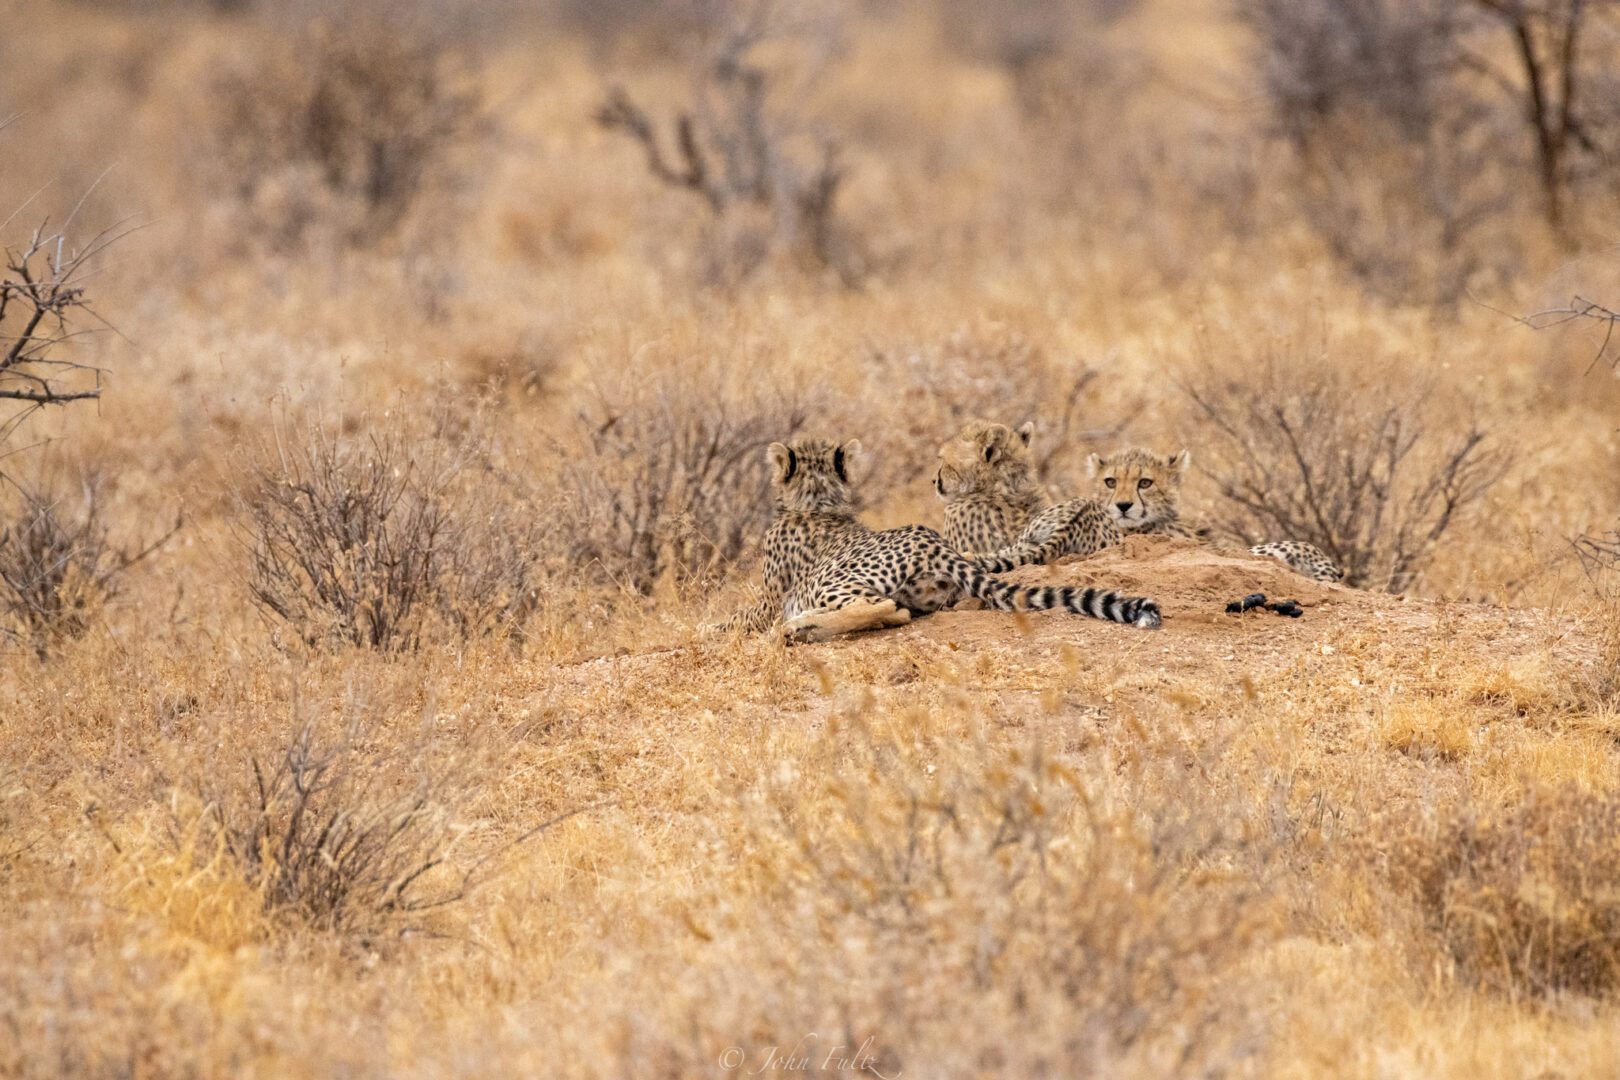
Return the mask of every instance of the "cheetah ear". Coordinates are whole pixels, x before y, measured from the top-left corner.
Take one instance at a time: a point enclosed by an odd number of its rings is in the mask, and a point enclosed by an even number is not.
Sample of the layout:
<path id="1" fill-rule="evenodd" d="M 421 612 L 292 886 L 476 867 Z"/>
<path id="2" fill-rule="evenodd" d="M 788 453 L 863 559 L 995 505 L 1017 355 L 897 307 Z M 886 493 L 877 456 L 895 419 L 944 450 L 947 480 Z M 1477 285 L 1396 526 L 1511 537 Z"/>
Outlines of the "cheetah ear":
<path id="1" fill-rule="evenodd" d="M 1190 464 L 1190 451 L 1184 448 L 1172 455 L 1166 462 L 1174 479 L 1178 482 L 1183 478 Z"/>
<path id="2" fill-rule="evenodd" d="M 790 447 L 778 442 L 772 442 L 767 449 L 767 461 L 771 468 L 775 482 L 779 484 L 786 484 L 796 472 L 798 463 L 796 454 Z"/>
<path id="3" fill-rule="evenodd" d="M 1086 465 L 1088 478 L 1095 479 L 1101 472 L 1105 463 L 1103 458 L 1098 453 L 1092 453 L 1088 456 Z"/>
<path id="4" fill-rule="evenodd" d="M 856 439 L 852 439 L 839 446 L 834 454 L 834 467 L 840 479 L 848 483 L 849 479 L 848 467 L 850 462 L 858 456 L 862 449 L 860 441 Z"/>
<path id="5" fill-rule="evenodd" d="M 1022 425 L 1016 429 L 1016 433 L 1026 447 L 1030 445 L 1035 426 L 1034 421 L 1027 421 Z"/>

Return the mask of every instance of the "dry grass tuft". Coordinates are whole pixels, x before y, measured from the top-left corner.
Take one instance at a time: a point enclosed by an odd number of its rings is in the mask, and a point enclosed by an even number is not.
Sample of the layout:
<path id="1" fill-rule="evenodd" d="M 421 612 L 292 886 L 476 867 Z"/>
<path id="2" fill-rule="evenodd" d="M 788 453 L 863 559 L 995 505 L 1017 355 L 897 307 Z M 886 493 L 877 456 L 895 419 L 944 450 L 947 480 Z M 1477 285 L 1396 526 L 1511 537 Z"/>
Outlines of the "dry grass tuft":
<path id="1" fill-rule="evenodd" d="M 1464 757 L 1474 745 L 1472 726 L 1466 715 L 1453 703 L 1430 700 L 1396 703 L 1384 714 L 1381 737 L 1387 746 L 1404 754 L 1422 758 L 1455 761 Z"/>
<path id="2" fill-rule="evenodd" d="M 1620 801 L 1614 796 L 1540 790 L 1522 806 L 1489 820 L 1470 811 L 1443 822 L 1424 840 L 1413 842 L 1397 856 L 1396 875 L 1413 893 L 1459 969 L 1468 979 L 1512 996 L 1543 996 L 1565 991 L 1599 996 L 1613 990 L 1620 975 L 1620 862 Z"/>

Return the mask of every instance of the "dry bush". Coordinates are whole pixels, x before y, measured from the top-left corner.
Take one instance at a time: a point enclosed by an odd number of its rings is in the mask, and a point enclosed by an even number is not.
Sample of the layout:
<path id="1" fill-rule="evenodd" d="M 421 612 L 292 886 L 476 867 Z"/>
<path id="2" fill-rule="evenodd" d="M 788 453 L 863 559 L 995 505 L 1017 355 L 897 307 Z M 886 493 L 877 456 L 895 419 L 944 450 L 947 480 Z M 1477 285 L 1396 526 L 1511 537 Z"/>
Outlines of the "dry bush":
<path id="1" fill-rule="evenodd" d="M 935 0 L 944 34 L 951 47 L 974 59 L 996 63 L 1015 71 L 1027 65 L 1059 54 L 1081 33 L 1097 29 L 1130 14 L 1141 5 L 1141 0 L 1032 0 L 1010 7 L 985 5 L 974 0 Z"/>
<path id="2" fill-rule="evenodd" d="M 591 567 L 623 585 L 645 593 L 667 573 L 680 580 L 704 576 L 739 557 L 764 531 L 772 515 L 764 448 L 798 432 L 815 410 L 813 399 L 790 389 L 737 386 L 709 373 L 670 371 L 612 390 L 599 389 L 578 423 L 579 452 L 565 453 L 561 478 L 569 511 L 563 543 L 570 565 Z"/>
<path id="3" fill-rule="evenodd" d="M 1518 191 L 1509 171 L 1502 169 L 1502 142 L 1510 136 L 1509 121 L 1473 90 L 1466 68 L 1469 31 L 1476 23 L 1466 5 L 1437 2 L 1406 3 L 1383 0 L 1245 0 L 1237 8 L 1258 42 L 1260 79 L 1274 122 L 1292 152 L 1295 170 L 1286 189 L 1298 212 L 1357 279 L 1393 299 L 1453 303 L 1471 283 L 1507 274 L 1515 265 L 1511 234 L 1504 230 L 1504 214 Z"/>
<path id="4" fill-rule="evenodd" d="M 59 642 L 83 637 L 106 602 L 116 594 L 122 575 L 136 562 L 158 548 L 168 536 L 141 550 L 123 550 L 109 542 L 109 528 L 103 520 L 101 486 L 93 476 L 82 481 L 75 500 L 60 491 L 40 491 L 14 484 L 16 495 L 0 523 L 0 635 L 29 644 L 43 660 Z"/>
<path id="5" fill-rule="evenodd" d="M 18 412 L 0 419 L 0 448 L 29 414 L 38 409 L 100 398 L 99 370 L 66 359 L 63 352 L 84 331 L 73 326 L 75 316 L 95 318 L 82 283 L 97 257 L 123 235 L 115 229 L 96 234 L 84 248 L 69 247 L 65 233 L 42 225 L 33 232 L 28 242 L 19 248 L 6 247 L 4 269 L 0 273 L 0 405 L 16 404 Z"/>
<path id="6" fill-rule="evenodd" d="M 424 746 L 409 754 L 372 748 L 359 714 L 351 708 L 347 726 L 338 730 L 306 718 L 281 742 L 248 755 L 245 774 L 196 777 L 191 784 L 199 803 L 175 802 L 175 840 L 201 853 L 222 849 L 271 914 L 289 914 L 319 928 L 337 932 L 365 932 L 390 919 L 410 916 L 460 899 L 465 890 L 464 876 L 443 871 L 463 833 L 454 824 L 455 808 L 467 797 L 468 779 L 462 763 Z"/>
<path id="7" fill-rule="evenodd" d="M 844 974 L 845 986 L 820 988 L 836 1005 L 873 1026 L 884 1048 L 905 1048 L 905 1057 L 886 1064 L 938 1075 L 1059 1075 L 1081 1062 L 1098 1075 L 1211 1075 L 1247 1056 L 1264 1034 L 1240 988 L 1239 966 L 1269 922 L 1264 854 L 1234 804 L 1208 789 L 1188 788 L 1183 745 L 1161 759 L 1129 753 L 1092 769 L 1040 747 L 1000 748 L 934 730 L 931 715 L 860 717 L 828 725 L 826 759 L 780 767 L 765 794 L 775 825 L 756 842 L 760 850 L 780 849 L 783 865 L 770 872 L 778 892 L 768 905 L 787 925 L 759 932 L 777 947 L 789 971 L 805 960 L 790 949 L 824 949 L 823 969 Z M 787 1017 L 774 1017 L 761 1040 L 768 1041 Z M 953 986 L 947 1001 L 934 991 Z"/>
<path id="8" fill-rule="evenodd" d="M 1394 845 L 1392 873 L 1415 898 L 1462 974 L 1480 984 L 1513 996 L 1544 995 L 1565 991 L 1600 995 L 1614 990 L 1620 973 L 1620 895 L 1614 888 L 1620 877 L 1620 851 L 1614 840 L 1620 829 L 1620 802 L 1612 796 L 1570 792 L 1542 792 L 1492 821 L 1471 812 L 1459 812 L 1427 829 L 1417 829 Z"/>
<path id="9" fill-rule="evenodd" d="M 641 146 L 650 173 L 663 184 L 690 192 L 708 212 L 708 277 L 731 283 L 745 278 L 783 253 L 835 274 L 848 286 L 860 282 L 861 262 L 838 218 L 837 201 L 846 176 L 839 141 L 803 119 L 802 90 L 768 57 L 796 47 L 820 54 L 813 66 L 824 61 L 838 30 L 833 14 L 814 15 L 778 0 L 751 0 L 740 3 L 713 2 L 702 5 L 704 30 L 693 60 L 696 87 L 691 100 L 677 112 L 668 135 L 661 134 L 654 119 L 621 87 L 614 87 L 596 114 L 600 126 L 623 132 Z"/>
<path id="10" fill-rule="evenodd" d="M 943 29 L 952 46 L 974 60 L 997 64 L 1007 75 L 1020 121 L 1030 135 L 1027 166 L 1044 168 L 1078 207 L 1106 198 L 1114 214 L 1119 197 L 1128 193 L 1106 188 L 1120 180 L 1125 160 L 1139 148 L 1118 138 L 1121 117 L 1148 74 L 1142 55 L 1115 25 L 1140 5 L 1139 0 L 1036 0 L 1009 8 L 952 0 L 946 0 L 941 9 Z"/>
<path id="11" fill-rule="evenodd" d="M 1611 172 L 1620 126 L 1607 73 L 1615 62 L 1614 16 L 1583 0 L 1542 4 L 1383 0 L 1241 0 L 1236 9 L 1256 41 L 1261 84 L 1275 124 L 1296 155 L 1292 194 L 1298 208 L 1344 264 L 1366 283 L 1391 297 L 1450 303 L 1480 279 L 1504 278 L 1516 269 L 1514 209 L 1531 186 L 1539 186 L 1546 220 L 1564 241 L 1575 244 L 1578 232 L 1568 227 L 1575 202 L 1599 195 Z"/>
<path id="12" fill-rule="evenodd" d="M 249 560 L 244 583 L 258 610 L 311 645 L 354 645 L 386 650 L 414 648 L 429 627 L 447 628 L 465 638 L 497 630 L 517 635 L 538 600 L 539 515 L 521 514 L 506 493 L 494 491 L 500 477 L 476 437 L 456 437 L 444 431 L 418 436 L 398 422 L 366 437 L 338 436 L 316 425 L 279 432 L 275 447 L 251 460 L 236 493 L 236 535 Z"/>
<path id="13" fill-rule="evenodd" d="M 1431 387 L 1382 363 L 1367 364 L 1363 358 L 1323 355 L 1308 360 L 1271 358 L 1243 380 L 1210 376 L 1183 386 L 1203 427 L 1202 460 L 1228 504 L 1219 523 L 1247 544 L 1284 538 L 1314 542 L 1344 570 L 1346 584 L 1402 592 L 1411 586 L 1432 558 L 1436 547 L 1470 513 L 1505 472 L 1509 458 L 1488 430 L 1477 422 L 1458 425 Z"/>
<path id="14" fill-rule="evenodd" d="M 250 64 L 221 76 L 216 89 L 214 169 L 242 205 L 244 225 L 279 246 L 295 246 L 317 230 L 353 244 L 373 244 L 393 231 L 424 195 L 449 183 L 454 155 L 477 127 L 483 110 L 477 93 L 459 69 L 451 45 L 419 23 L 400 25 L 350 14 L 341 20 L 324 21 L 280 39 L 269 38 Z"/>

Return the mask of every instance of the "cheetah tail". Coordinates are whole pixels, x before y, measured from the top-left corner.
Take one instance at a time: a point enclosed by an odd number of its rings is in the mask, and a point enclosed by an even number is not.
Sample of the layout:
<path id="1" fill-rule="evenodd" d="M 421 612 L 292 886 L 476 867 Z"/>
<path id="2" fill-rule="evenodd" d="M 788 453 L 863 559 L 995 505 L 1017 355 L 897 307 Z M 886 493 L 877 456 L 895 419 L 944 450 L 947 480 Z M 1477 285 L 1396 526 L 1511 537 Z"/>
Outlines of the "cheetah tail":
<path id="1" fill-rule="evenodd" d="M 961 560 L 959 565 L 953 564 L 957 587 L 999 610 L 1010 611 L 1062 610 L 1106 621 L 1135 625 L 1142 628 L 1158 628 L 1163 623 L 1157 602 L 1147 598 L 1122 596 L 1114 592 L 1088 587 L 1022 587 L 1000 581 L 986 574 L 973 562 Z"/>
<path id="2" fill-rule="evenodd" d="M 747 634 L 765 632 L 777 619 L 777 608 L 767 600 L 760 599 L 718 623 L 710 624 L 703 628 L 703 634 L 710 636 L 739 632 Z"/>

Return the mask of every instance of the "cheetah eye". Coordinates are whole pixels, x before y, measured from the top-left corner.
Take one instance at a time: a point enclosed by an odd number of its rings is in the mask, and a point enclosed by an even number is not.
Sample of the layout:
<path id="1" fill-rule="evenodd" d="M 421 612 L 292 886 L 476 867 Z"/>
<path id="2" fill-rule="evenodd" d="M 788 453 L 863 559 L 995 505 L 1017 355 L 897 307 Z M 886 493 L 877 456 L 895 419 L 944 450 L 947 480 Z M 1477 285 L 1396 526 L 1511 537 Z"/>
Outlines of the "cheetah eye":
<path id="1" fill-rule="evenodd" d="M 1103 482 L 1106 488 L 1111 490 L 1115 488 L 1116 484 L 1115 478 L 1111 477 L 1106 477 Z"/>
<path id="2" fill-rule="evenodd" d="M 1145 490 L 1149 488 L 1153 485 L 1153 480 L 1150 478 L 1143 478 L 1138 481 L 1138 490 Z"/>

